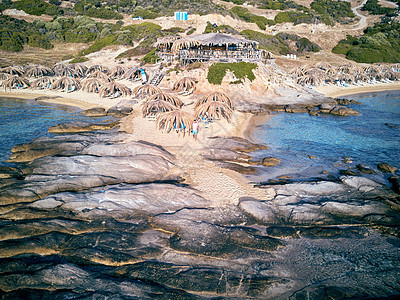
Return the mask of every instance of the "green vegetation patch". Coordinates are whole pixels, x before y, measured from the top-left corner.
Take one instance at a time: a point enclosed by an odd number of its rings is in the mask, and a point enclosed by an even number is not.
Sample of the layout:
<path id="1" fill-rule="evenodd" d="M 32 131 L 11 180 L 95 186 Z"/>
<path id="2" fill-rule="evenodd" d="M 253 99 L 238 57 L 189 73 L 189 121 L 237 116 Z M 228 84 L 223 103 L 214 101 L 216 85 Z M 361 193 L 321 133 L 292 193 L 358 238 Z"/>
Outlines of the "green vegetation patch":
<path id="1" fill-rule="evenodd" d="M 25 21 L 12 18 L 4 15 L 0 15 L 0 49 L 7 51 L 11 51 L 16 52 L 23 50 L 24 44 L 28 44 L 31 46 L 38 47 L 46 49 L 50 49 L 54 46 L 50 42 L 48 38 L 36 30 L 35 26 Z"/>
<path id="2" fill-rule="evenodd" d="M 70 64 L 77 63 L 83 63 L 89 60 L 89 59 L 83 56 L 79 56 L 81 57 L 77 57 L 73 59 L 69 62 Z"/>
<path id="3" fill-rule="evenodd" d="M 152 64 L 156 63 L 157 59 L 159 59 L 159 58 L 156 54 L 156 49 L 154 49 L 151 51 L 142 58 L 142 60 L 146 63 Z"/>
<path id="4" fill-rule="evenodd" d="M 259 48 L 283 55 L 290 54 L 288 53 L 295 54 L 293 53 L 301 54 L 309 52 L 317 52 L 321 50 L 320 46 L 312 42 L 307 39 L 294 34 L 280 33 L 274 36 L 265 34 L 257 31 L 249 30 L 245 30 L 239 33 L 248 39 L 256 41 L 259 43 Z M 294 43 L 295 49 L 293 46 Z"/>
<path id="5" fill-rule="evenodd" d="M 186 33 L 186 35 L 190 35 L 194 33 L 196 30 L 196 28 L 190 28 Z"/>
<path id="6" fill-rule="evenodd" d="M 346 18 L 354 18 L 355 16 L 351 9 L 350 2 L 339 1 L 323 0 L 317 0 L 311 3 L 311 8 L 316 11 L 319 15 L 319 17 L 325 24 L 330 25 L 334 25 L 335 21 L 339 21 Z"/>
<path id="7" fill-rule="evenodd" d="M 255 63 L 240 62 L 238 63 L 215 63 L 211 65 L 208 71 L 207 78 L 209 83 L 219 85 L 221 84 L 223 79 L 225 76 L 228 69 L 232 71 L 239 80 L 247 78 L 252 82 L 255 78 L 253 71 L 257 66 Z"/>
<path id="8" fill-rule="evenodd" d="M 48 3 L 44 1 L 38 0 L 21 0 L 13 3 L 13 7 L 14 7 L 19 10 L 22 10 L 29 14 L 39 16 L 43 14 L 52 15 L 61 15 L 63 14 L 63 10 L 57 6 L 53 4 Z"/>
<path id="9" fill-rule="evenodd" d="M 123 19 L 122 15 L 117 12 L 115 5 L 112 5 L 112 1 L 108 2 L 101 2 L 94 0 L 83 0 L 75 3 L 74 8 L 77 13 L 91 17 L 99 18 L 104 19 Z"/>
<path id="10" fill-rule="evenodd" d="M 267 25 L 268 26 L 275 25 L 275 22 L 264 17 L 253 14 L 247 9 L 242 7 L 236 6 L 229 11 L 233 14 L 237 16 L 244 21 L 257 24 L 257 25 L 260 29 L 265 30 Z"/>
<path id="11" fill-rule="evenodd" d="M 217 32 L 231 34 L 236 35 L 240 33 L 232 27 L 228 25 L 219 25 L 215 27 L 209 22 L 207 22 L 207 25 L 203 33 L 204 34 L 210 33 L 213 32 Z"/>
<path id="12" fill-rule="evenodd" d="M 359 38 L 347 35 L 346 39 L 340 41 L 332 50 L 333 53 L 345 55 L 347 59 L 362 63 L 375 63 L 379 62 L 394 63 L 400 62 L 400 23 L 392 21 L 385 23 L 376 23 L 373 27 L 369 27 L 364 31 L 364 35 Z"/>
<path id="13" fill-rule="evenodd" d="M 368 0 L 365 5 L 361 8 L 361 10 L 366 11 L 374 15 L 385 15 L 394 13 L 396 9 L 387 7 L 382 7 L 379 3 L 378 5 L 378 0 Z"/>
<path id="14" fill-rule="evenodd" d="M 281 12 L 276 15 L 274 19 L 275 23 L 284 23 L 286 22 L 295 24 L 295 25 L 303 23 L 314 23 L 317 18 L 312 14 L 298 11 L 284 11 L 286 12 Z"/>

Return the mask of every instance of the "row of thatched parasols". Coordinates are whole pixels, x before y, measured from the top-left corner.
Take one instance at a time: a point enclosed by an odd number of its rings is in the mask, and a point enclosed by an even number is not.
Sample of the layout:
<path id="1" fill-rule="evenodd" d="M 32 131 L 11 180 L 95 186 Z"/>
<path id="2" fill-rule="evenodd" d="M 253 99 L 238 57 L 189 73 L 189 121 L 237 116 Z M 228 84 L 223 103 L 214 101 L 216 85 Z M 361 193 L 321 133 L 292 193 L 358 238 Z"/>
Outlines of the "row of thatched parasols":
<path id="1" fill-rule="evenodd" d="M 368 65 L 362 66 L 351 64 L 345 64 L 337 66 L 334 66 L 324 62 L 320 62 L 313 66 L 300 66 L 287 73 L 287 77 L 294 79 L 299 84 L 305 86 L 314 86 L 328 84 L 335 84 L 339 82 L 350 84 L 354 84 L 373 83 L 379 81 L 383 82 L 398 81 L 400 80 L 400 64 L 374 65 Z"/>
<path id="2" fill-rule="evenodd" d="M 9 88 L 10 89 L 15 88 L 17 89 L 30 87 L 34 89 L 44 89 L 61 90 L 67 92 L 73 92 L 82 89 L 83 91 L 99 93 L 101 97 L 122 96 L 128 96 L 132 94 L 131 90 L 124 84 L 114 81 L 106 81 L 96 78 L 87 78 L 82 82 L 78 79 L 71 77 L 65 77 L 58 78 L 46 76 L 39 78 L 31 83 L 25 78 L 15 75 L 5 78 L 0 75 L 1 84 L 5 89 Z"/>
<path id="3" fill-rule="evenodd" d="M 145 99 L 142 108 L 142 113 L 144 117 L 152 116 L 157 118 L 157 127 L 168 132 L 173 129 L 183 129 L 192 130 L 193 119 L 202 119 L 204 120 L 225 118 L 230 122 L 235 108 L 233 101 L 224 93 L 214 92 L 198 100 L 194 106 L 194 115 L 182 110 L 183 102 L 176 96 L 167 94 L 157 87 L 149 85 L 142 85 L 134 89 L 134 94 L 138 97 Z M 173 89 L 174 91 L 193 89 L 195 88 L 195 80 L 192 78 L 184 77 L 175 83 Z"/>
<path id="4" fill-rule="evenodd" d="M 120 79 L 137 80 L 141 78 L 141 70 L 146 72 L 143 68 L 135 67 L 129 68 L 122 66 L 117 66 L 110 69 L 100 65 L 94 65 L 87 67 L 81 64 L 66 64 L 60 63 L 51 68 L 39 65 L 29 65 L 25 67 L 15 66 L 9 66 L 0 69 L 0 73 L 12 75 L 17 75 L 22 77 L 37 78 L 44 76 L 71 77 L 75 78 L 94 77 L 93 73 L 101 73 L 104 75 L 96 75 L 106 78 L 110 81 L 112 79 Z"/>
<path id="5" fill-rule="evenodd" d="M 62 90 L 68 92 L 72 92 L 81 89 L 84 91 L 99 93 L 101 97 L 111 97 L 128 96 L 133 93 L 126 85 L 116 82 L 114 79 L 141 80 L 141 69 L 137 67 L 129 69 L 121 66 L 117 66 L 110 70 L 100 65 L 96 65 L 88 67 L 78 64 L 71 65 L 63 64 L 57 64 L 53 69 L 42 66 L 29 66 L 25 68 L 11 66 L 0 69 L 0 76 L 1 86 L 8 88 L 25 88 L 30 87 L 38 89 L 45 89 Z M 31 83 L 26 79 L 29 77 L 38 77 Z M 79 78 L 83 78 L 82 83 Z M 59 76 L 58 78 L 53 76 Z"/>

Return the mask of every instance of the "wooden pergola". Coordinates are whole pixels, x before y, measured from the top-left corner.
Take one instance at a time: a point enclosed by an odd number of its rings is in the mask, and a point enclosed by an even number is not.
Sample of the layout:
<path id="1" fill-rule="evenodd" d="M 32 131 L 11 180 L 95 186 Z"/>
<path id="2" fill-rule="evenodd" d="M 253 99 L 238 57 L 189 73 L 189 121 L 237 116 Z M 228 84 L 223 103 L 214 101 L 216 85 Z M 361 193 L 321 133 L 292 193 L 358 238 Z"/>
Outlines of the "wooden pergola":
<path id="1" fill-rule="evenodd" d="M 203 62 L 207 61 L 228 62 L 238 62 L 242 61 L 251 62 L 260 62 L 271 58 L 270 53 L 264 50 L 257 49 L 257 42 L 234 36 L 218 33 L 207 33 L 209 34 L 204 34 L 180 38 L 164 38 L 156 43 L 157 51 L 158 56 L 164 59 L 177 58 L 181 61 L 182 64 L 187 64 L 199 61 Z"/>

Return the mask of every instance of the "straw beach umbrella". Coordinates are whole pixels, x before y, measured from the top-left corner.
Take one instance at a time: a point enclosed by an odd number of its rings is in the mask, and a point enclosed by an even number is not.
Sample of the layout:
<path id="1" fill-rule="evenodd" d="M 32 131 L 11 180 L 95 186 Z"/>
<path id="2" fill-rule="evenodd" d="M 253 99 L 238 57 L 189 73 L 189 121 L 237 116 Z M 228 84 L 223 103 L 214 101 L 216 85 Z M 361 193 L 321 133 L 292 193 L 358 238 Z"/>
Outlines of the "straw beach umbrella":
<path id="1" fill-rule="evenodd" d="M 136 67 L 133 67 L 126 71 L 124 75 L 125 79 L 131 80 L 134 81 L 140 80 L 142 79 L 141 74 L 140 68 Z"/>
<path id="2" fill-rule="evenodd" d="M 180 92 L 193 92 L 196 86 L 196 82 L 194 78 L 188 77 L 184 77 L 174 83 L 173 88 L 173 90 Z"/>
<path id="3" fill-rule="evenodd" d="M 140 85 L 133 89 L 132 94 L 135 98 L 136 97 L 143 99 L 147 97 L 151 96 L 158 93 L 162 93 L 162 90 L 156 86 L 149 84 L 142 84 L 144 85 Z"/>
<path id="4" fill-rule="evenodd" d="M 87 76 L 94 72 L 99 71 L 107 74 L 109 73 L 109 69 L 103 66 L 99 65 L 94 65 L 90 66 L 86 71 L 86 74 Z"/>
<path id="5" fill-rule="evenodd" d="M 323 62 L 318 62 L 315 66 L 315 68 L 317 68 L 325 71 L 332 68 L 332 65 L 328 64 L 330 63 L 325 62 L 321 61 Z"/>
<path id="6" fill-rule="evenodd" d="M 53 68 L 54 73 L 56 76 L 63 77 L 71 77 L 75 78 L 79 77 L 78 73 L 77 72 L 71 65 L 61 64 L 56 64 Z"/>
<path id="7" fill-rule="evenodd" d="M 6 88 L 12 89 L 13 88 L 17 89 L 21 89 L 29 87 L 30 85 L 28 81 L 28 80 L 17 75 L 10 76 L 7 80 L 3 81 L 3 86 Z"/>
<path id="8" fill-rule="evenodd" d="M 131 95 L 131 91 L 128 87 L 123 84 L 113 81 L 102 86 L 99 91 L 100 96 L 104 98 L 104 97 L 115 98 L 121 96 L 127 96 Z"/>
<path id="9" fill-rule="evenodd" d="M 71 77 L 67 77 L 65 76 L 55 81 L 54 82 L 52 85 L 52 89 L 60 89 L 66 92 L 71 92 L 76 91 L 80 89 L 81 85 L 80 81 L 78 79 Z"/>
<path id="10" fill-rule="evenodd" d="M 109 76 L 113 78 L 123 78 L 126 71 L 126 68 L 121 66 L 117 66 L 113 68 L 110 71 Z"/>
<path id="11" fill-rule="evenodd" d="M 169 95 L 161 92 L 161 93 L 154 94 L 149 97 L 146 101 L 157 100 L 162 100 L 170 103 L 179 108 L 180 108 L 183 106 L 183 102 L 178 98 L 174 96 Z"/>
<path id="12" fill-rule="evenodd" d="M 82 90 L 88 92 L 94 93 L 98 93 L 100 89 L 100 88 L 104 83 L 104 81 L 100 79 L 96 78 L 87 78 L 89 79 L 85 79 L 82 84 Z"/>
<path id="13" fill-rule="evenodd" d="M 72 70 L 73 68 L 76 72 L 79 78 L 80 76 L 80 78 L 84 77 L 88 68 L 85 65 L 81 64 L 71 64 Z"/>
<path id="14" fill-rule="evenodd" d="M 49 89 L 53 86 L 52 85 L 56 79 L 53 77 L 48 76 L 44 76 L 38 79 L 33 82 L 32 83 L 31 87 L 33 88 L 40 89 Z"/>
<path id="15" fill-rule="evenodd" d="M 369 66 L 365 66 L 363 69 L 365 73 L 373 75 L 377 74 L 381 72 L 381 70 L 380 66 L 374 65 L 367 65 Z"/>
<path id="16" fill-rule="evenodd" d="M 163 100 L 149 100 L 143 103 L 142 112 L 142 113 L 144 117 L 149 116 L 156 115 L 162 112 L 177 110 L 178 108 L 171 103 Z"/>
<path id="17" fill-rule="evenodd" d="M 219 119 L 223 117 L 224 118 L 229 122 L 231 120 L 233 113 L 232 109 L 225 103 L 218 101 L 208 101 L 198 106 L 195 111 L 195 117 L 198 118 L 206 116 L 213 119 Z"/>
<path id="18" fill-rule="evenodd" d="M 54 73 L 52 69 L 50 68 L 38 65 L 33 65 L 35 66 L 29 66 L 26 71 L 25 76 L 28 77 L 35 77 L 50 76 L 54 75 Z"/>
<path id="19" fill-rule="evenodd" d="M 12 75 L 23 76 L 25 72 L 24 71 L 21 67 L 15 66 L 7 66 L 9 67 L 5 67 L 1 69 L 0 68 L 0 72 L 5 73 Z"/>
<path id="20" fill-rule="evenodd" d="M 299 76 L 304 76 L 307 72 L 307 67 L 305 66 L 302 66 L 298 67 L 294 69 L 289 72 L 290 75 Z"/>
<path id="21" fill-rule="evenodd" d="M 173 110 L 171 111 L 165 112 L 160 114 L 156 120 L 158 128 L 164 130 L 168 132 L 172 129 L 186 129 L 191 130 L 192 128 L 192 123 L 195 117 L 191 114 L 180 110 Z"/>
<path id="22" fill-rule="evenodd" d="M 0 73 L 0 86 L 3 86 L 4 81 L 5 81 L 11 77 L 12 75 L 5 73 Z"/>
<path id="23" fill-rule="evenodd" d="M 89 78 L 95 78 L 110 82 L 113 80 L 106 74 L 98 70 L 93 72 L 92 72 L 86 77 Z"/>
<path id="24" fill-rule="evenodd" d="M 218 101 L 219 102 L 224 103 L 232 110 L 236 109 L 233 101 L 229 96 L 224 93 L 220 92 L 211 92 L 207 97 L 199 99 L 196 103 L 195 106 L 195 108 L 199 107 L 199 106 L 208 102 Z"/>

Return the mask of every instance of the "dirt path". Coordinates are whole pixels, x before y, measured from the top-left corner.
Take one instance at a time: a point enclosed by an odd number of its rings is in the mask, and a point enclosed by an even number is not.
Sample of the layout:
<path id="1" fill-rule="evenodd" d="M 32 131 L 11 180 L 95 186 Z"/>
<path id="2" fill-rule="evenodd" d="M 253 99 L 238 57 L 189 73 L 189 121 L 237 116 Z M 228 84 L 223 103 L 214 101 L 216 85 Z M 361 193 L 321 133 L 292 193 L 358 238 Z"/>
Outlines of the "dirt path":
<path id="1" fill-rule="evenodd" d="M 352 28 L 352 30 L 360 30 L 366 28 L 368 25 L 367 21 L 367 17 L 358 12 L 359 8 L 361 11 L 361 9 L 365 4 L 367 1 L 368 0 L 364 0 L 361 4 L 351 9 L 356 16 L 360 17 L 360 21 L 356 24 L 355 28 Z"/>

